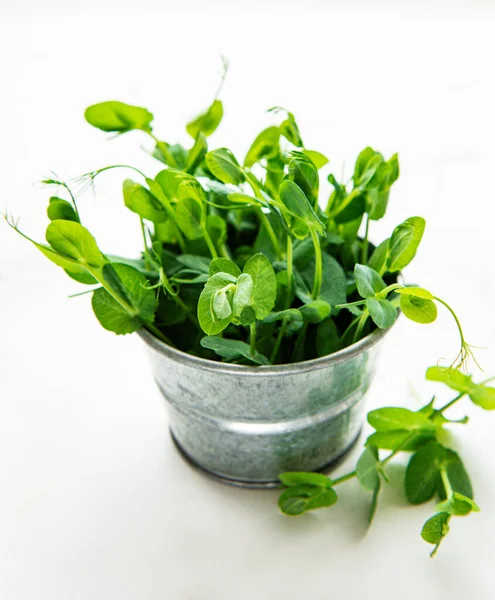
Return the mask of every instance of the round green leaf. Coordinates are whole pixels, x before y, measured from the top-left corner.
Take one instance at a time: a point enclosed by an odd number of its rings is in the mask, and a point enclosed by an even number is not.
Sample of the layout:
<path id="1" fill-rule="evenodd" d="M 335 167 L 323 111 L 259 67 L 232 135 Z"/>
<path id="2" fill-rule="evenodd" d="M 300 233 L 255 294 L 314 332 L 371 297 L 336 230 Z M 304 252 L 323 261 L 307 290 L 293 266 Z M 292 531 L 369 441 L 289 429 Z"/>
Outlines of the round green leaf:
<path id="1" fill-rule="evenodd" d="M 199 323 L 203 331 L 208 335 L 215 335 L 221 332 L 228 326 L 232 319 L 232 314 L 225 318 L 219 319 L 212 313 L 212 303 L 214 294 L 224 288 L 237 282 L 237 279 L 227 273 L 216 273 L 210 277 L 206 283 L 198 301 L 197 314 Z"/>
<path id="2" fill-rule="evenodd" d="M 337 499 L 337 494 L 333 489 L 329 489 L 308 485 L 298 485 L 286 489 L 281 495 L 279 499 L 279 506 L 282 512 L 291 516 L 295 516 L 303 513 L 307 511 L 323 507 L 329 507 L 336 503 Z"/>
<path id="3" fill-rule="evenodd" d="M 124 202 L 127 208 L 136 213 L 141 217 L 155 223 L 163 222 L 167 220 L 167 214 L 164 207 L 160 202 L 151 192 L 141 185 L 128 179 L 123 182 L 123 190 Z"/>
<path id="4" fill-rule="evenodd" d="M 253 283 L 253 289 L 250 304 L 254 310 L 257 319 L 262 320 L 269 315 L 275 303 L 277 291 L 277 282 L 274 270 L 269 260 L 263 254 L 259 253 L 251 257 L 246 263 L 244 267 L 243 272 L 251 276 Z"/>
<path id="5" fill-rule="evenodd" d="M 397 311 L 393 304 L 389 301 L 384 299 L 368 298 L 366 300 L 366 306 L 374 323 L 381 329 L 387 329 L 393 325 L 397 317 Z"/>
<path id="6" fill-rule="evenodd" d="M 68 201 L 61 199 L 57 197 L 51 197 L 49 201 L 49 205 L 47 209 L 47 213 L 48 217 L 51 221 L 58 220 L 66 220 L 70 221 L 79 222 L 79 219 L 72 205 Z"/>
<path id="7" fill-rule="evenodd" d="M 405 482 L 405 490 L 408 501 L 412 504 L 421 504 L 431 499 L 439 487 L 440 479 L 439 468 L 446 455 L 445 449 L 439 444 L 435 442 L 430 442 L 418 450 L 411 458 L 406 469 Z"/>
<path id="8" fill-rule="evenodd" d="M 228 183 L 238 185 L 245 180 L 245 176 L 237 160 L 230 150 L 226 148 L 221 148 L 210 152 L 206 156 L 205 160 L 208 168 L 215 177 L 224 183 Z"/>
<path id="9" fill-rule="evenodd" d="M 400 307 L 405 316 L 413 321 L 422 324 L 428 324 L 433 322 L 437 319 L 438 310 L 436 304 L 431 300 L 425 299 L 421 297 L 413 295 L 407 295 L 401 292 L 400 299 Z"/>
<path id="10" fill-rule="evenodd" d="M 354 275 L 358 292 L 362 298 L 372 298 L 386 288 L 386 284 L 378 273 L 371 268 L 367 266 L 359 264 L 356 264 L 354 268 Z"/>
<path id="11" fill-rule="evenodd" d="M 209 266 L 209 276 L 221 272 L 228 273 L 233 276 L 237 278 L 241 273 L 241 271 L 237 264 L 225 258 L 217 258 L 212 260 Z"/>
<path id="12" fill-rule="evenodd" d="M 54 220 L 48 226 L 46 232 L 46 240 L 55 251 L 80 263 L 89 265 L 91 267 L 97 268 L 101 266 L 103 261 L 103 257 L 98 247 L 94 238 L 86 228 L 76 222 L 60 220 Z"/>

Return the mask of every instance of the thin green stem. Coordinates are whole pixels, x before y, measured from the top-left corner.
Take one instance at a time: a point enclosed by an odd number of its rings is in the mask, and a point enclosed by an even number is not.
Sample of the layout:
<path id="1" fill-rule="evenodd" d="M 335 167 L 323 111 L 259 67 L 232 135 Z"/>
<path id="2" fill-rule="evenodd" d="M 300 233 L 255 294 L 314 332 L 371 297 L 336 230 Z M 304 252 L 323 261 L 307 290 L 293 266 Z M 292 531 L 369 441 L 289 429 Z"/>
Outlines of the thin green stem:
<path id="1" fill-rule="evenodd" d="M 447 472 L 446 468 L 442 465 L 439 470 L 442 482 L 443 485 L 445 490 L 446 496 L 448 498 L 452 497 L 454 492 L 453 491 Z"/>
<path id="2" fill-rule="evenodd" d="M 369 312 L 365 308 L 362 314 L 359 318 L 359 320 L 353 340 L 354 343 L 358 341 L 360 338 L 363 329 L 369 316 Z"/>
<path id="3" fill-rule="evenodd" d="M 459 333 L 461 340 L 461 344 L 463 348 L 466 344 L 462 328 L 459 320 L 456 314 L 449 304 L 440 298 L 436 296 L 433 296 L 435 300 L 436 300 L 446 307 L 453 317 L 456 323 Z"/>
<path id="4" fill-rule="evenodd" d="M 286 253 L 287 271 L 288 285 L 287 285 L 285 309 L 289 309 L 291 305 L 293 270 L 293 252 L 292 239 L 287 235 L 287 249 Z M 274 364 L 278 354 L 280 347 L 287 325 L 287 319 L 284 318 L 278 333 L 270 359 L 270 363 Z"/>
<path id="5" fill-rule="evenodd" d="M 412 432 L 388 455 L 382 460 L 378 463 L 383 467 L 395 456 L 400 452 L 412 441 L 417 434 L 417 432 Z M 337 485 L 344 482 L 349 480 L 357 476 L 357 474 L 355 470 L 332 481 L 332 486 Z"/>
<path id="6" fill-rule="evenodd" d="M 73 206 L 79 222 L 81 222 L 81 221 L 75 197 L 72 192 L 70 188 L 66 182 L 63 182 L 62 184 L 69 194 L 71 198 Z"/>
<path id="7" fill-rule="evenodd" d="M 312 294 L 314 300 L 318 300 L 317 299 L 320 293 L 323 277 L 322 252 L 319 237 L 317 232 L 311 227 L 310 231 L 315 253 L 315 265 L 314 282 Z"/>
<path id="8" fill-rule="evenodd" d="M 268 234 L 273 247 L 279 260 L 282 260 L 282 252 L 277 237 L 267 216 L 263 211 L 261 207 L 257 207 L 258 214 Z M 246 181 L 248 182 L 254 193 L 255 197 L 265 204 L 265 200 L 262 194 L 259 186 L 250 173 L 243 171 Z"/>
<path id="9" fill-rule="evenodd" d="M 142 171 L 135 167 L 130 165 L 122 164 L 118 164 L 116 165 L 112 165 L 104 167 L 95 171 L 89 172 L 83 175 L 83 177 L 91 176 L 93 178 L 102 173 L 106 171 L 111 170 L 117 168 L 126 168 L 134 171 L 145 179 L 148 178 Z"/>
<path id="10" fill-rule="evenodd" d="M 208 232 L 206 226 L 204 226 L 203 229 L 203 233 L 205 241 L 208 247 L 210 253 L 212 257 L 212 259 L 218 258 L 218 253 Z"/>
<path id="11" fill-rule="evenodd" d="M 366 265 L 368 260 L 368 241 L 369 229 L 370 217 L 368 213 L 366 213 L 365 234 L 362 243 L 361 264 Z"/>
<path id="12" fill-rule="evenodd" d="M 254 356 L 256 352 L 256 321 L 253 321 L 250 326 L 250 353 Z"/>
<path id="13" fill-rule="evenodd" d="M 145 268 L 148 269 L 149 267 L 148 247 L 147 244 L 146 232 L 143 218 L 140 217 L 140 223 L 141 229 L 144 245 L 144 254 Z"/>
<path id="14" fill-rule="evenodd" d="M 362 299 L 364 300 L 355 301 L 350 303 L 340 304 L 335 306 L 335 308 L 339 309 L 343 308 L 347 308 L 349 307 L 362 305 L 366 303 L 366 299 Z"/>
<path id="15" fill-rule="evenodd" d="M 172 347 L 176 347 L 174 345 L 165 334 L 162 333 L 155 325 L 151 324 L 146 324 L 145 327 L 150 332 L 163 342 Z"/>

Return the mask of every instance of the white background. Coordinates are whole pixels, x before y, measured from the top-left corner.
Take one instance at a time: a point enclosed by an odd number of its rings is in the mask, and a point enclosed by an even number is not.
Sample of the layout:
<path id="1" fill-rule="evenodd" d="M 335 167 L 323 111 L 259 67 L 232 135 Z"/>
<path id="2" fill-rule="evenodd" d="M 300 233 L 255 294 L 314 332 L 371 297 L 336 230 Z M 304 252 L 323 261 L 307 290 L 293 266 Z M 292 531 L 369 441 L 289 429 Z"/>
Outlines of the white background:
<path id="1" fill-rule="evenodd" d="M 83 122 L 84 107 L 109 98 L 144 105 L 156 114 L 156 131 L 164 140 L 188 142 L 183 124 L 209 104 L 217 86 L 221 52 L 230 58 L 231 70 L 224 90 L 225 120 L 211 144 L 228 145 L 242 156 L 256 134 L 270 122 L 264 110 L 278 104 L 295 112 L 307 145 L 330 156 L 334 172 L 350 174 L 355 155 L 368 143 L 387 155 L 400 152 L 402 175 L 392 194 L 388 218 L 372 226 L 372 239 L 383 240 L 399 221 L 416 214 L 426 217 L 427 229 L 421 249 L 406 275 L 452 303 L 460 315 L 470 343 L 492 349 L 477 351 L 486 376 L 495 374 L 493 191 L 495 84 L 495 15 L 489 3 L 334 4 L 328 3 L 191 4 L 99 2 L 84 3 L 9 3 L 0 8 L 0 133 L 1 207 L 22 218 L 22 229 L 42 241 L 49 190 L 32 185 L 52 170 L 65 178 L 109 164 L 129 161 L 152 175 L 160 169 L 142 150 L 150 141 L 134 133 L 112 141 Z M 246 491 L 216 484 L 190 469 L 171 447 L 163 403 L 150 375 L 142 345 L 137 337 L 118 338 L 100 328 L 90 310 L 89 297 L 66 299 L 81 288 L 0 223 L 0 596 L 4 600 L 216 600 L 361 598 L 492 599 L 495 544 L 495 416 L 467 405 L 460 409 L 472 417 L 468 426 L 457 428 L 451 444 L 461 452 L 472 476 L 481 514 L 452 522 L 452 530 L 435 560 L 428 559 L 429 547 L 418 534 L 435 506 L 407 507 L 400 484 L 401 467 L 390 469 L 395 485 L 385 489 L 373 527 L 367 532 L 365 520 L 369 496 L 353 482 L 341 487 L 337 506 L 293 520 L 278 514 L 275 491 Z M 369 395 L 369 406 L 425 403 L 436 388 L 422 379 L 427 366 L 456 355 L 457 336 L 452 322 L 443 311 L 436 325 L 420 326 L 401 320 L 388 339 L 374 387 Z M 138 251 L 140 241 L 136 218 L 121 208 L 121 172 L 106 175 L 80 202 L 83 217 L 104 250 L 131 255 Z M 337 472 L 352 469 L 358 449 Z"/>

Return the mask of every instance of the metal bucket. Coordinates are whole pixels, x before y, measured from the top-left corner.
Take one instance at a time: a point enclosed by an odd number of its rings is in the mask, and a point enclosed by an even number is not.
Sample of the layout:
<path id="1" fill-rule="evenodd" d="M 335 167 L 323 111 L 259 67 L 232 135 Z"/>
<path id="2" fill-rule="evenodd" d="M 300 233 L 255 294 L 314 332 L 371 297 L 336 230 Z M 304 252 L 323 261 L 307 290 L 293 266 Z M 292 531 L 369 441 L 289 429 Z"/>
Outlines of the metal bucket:
<path id="1" fill-rule="evenodd" d="M 169 407 L 171 434 L 181 453 L 193 464 L 209 474 L 228 483 L 253 487 L 273 487 L 277 485 L 279 473 L 286 471 L 325 471 L 352 447 L 358 438 L 364 419 L 364 396 L 375 373 L 377 357 L 386 331 L 377 330 L 358 342 L 338 352 L 318 359 L 284 365 L 251 367 L 217 362 L 196 357 L 167 346 L 144 329 L 138 333 L 146 343 L 155 379 Z"/>

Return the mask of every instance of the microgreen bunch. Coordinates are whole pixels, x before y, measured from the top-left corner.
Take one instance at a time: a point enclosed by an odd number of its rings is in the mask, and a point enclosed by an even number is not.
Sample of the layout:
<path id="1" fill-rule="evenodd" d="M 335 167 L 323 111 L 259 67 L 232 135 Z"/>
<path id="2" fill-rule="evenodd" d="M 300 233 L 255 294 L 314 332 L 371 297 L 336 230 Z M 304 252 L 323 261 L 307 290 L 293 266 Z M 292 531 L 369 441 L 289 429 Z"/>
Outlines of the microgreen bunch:
<path id="1" fill-rule="evenodd" d="M 422 539 L 435 546 L 430 556 L 435 556 L 440 544 L 449 531 L 449 524 L 453 516 L 464 516 L 480 510 L 474 501 L 471 482 L 464 465 L 458 454 L 441 443 L 442 435 L 446 425 L 468 423 L 468 417 L 458 420 L 449 420 L 445 413 L 466 395 L 476 405 L 486 410 L 495 410 L 495 388 L 486 385 L 491 379 L 478 384 L 473 382 L 472 377 L 452 368 L 430 367 L 426 373 L 426 378 L 431 381 L 442 382 L 458 393 L 451 401 L 439 408 L 435 408 L 435 397 L 418 411 L 400 407 L 386 407 L 371 411 L 366 418 L 374 431 L 366 440 L 364 450 L 356 464 L 355 470 L 334 479 L 318 473 L 292 472 L 280 474 L 280 481 L 288 487 L 279 498 L 279 507 L 285 514 L 293 516 L 318 508 L 331 506 L 337 502 L 336 486 L 356 478 L 363 488 L 372 494 L 369 515 L 370 524 L 376 511 L 378 497 L 383 482 L 389 483 L 386 467 L 395 456 L 405 452 L 411 454 L 405 473 L 404 482 L 405 497 L 410 504 L 417 505 L 425 503 L 436 497 L 438 501 L 435 514 L 425 522 L 421 532 Z M 380 456 L 381 451 L 388 451 L 385 456 Z"/>
<path id="2" fill-rule="evenodd" d="M 290 363 L 326 356 L 364 338 L 375 329 L 387 329 L 396 321 L 399 306 L 405 316 L 423 325 L 437 318 L 437 303 L 452 313 L 462 341 L 455 367 L 460 367 L 471 354 L 457 316 L 446 302 L 421 287 L 407 287 L 398 281 L 398 274 L 413 260 L 423 235 L 425 220 L 412 216 L 392 230 L 390 237 L 375 247 L 369 240 L 373 222 L 385 216 L 391 188 L 400 175 L 397 153 L 388 159 L 368 146 L 358 156 L 350 183 L 340 183 L 332 173 L 325 175 L 332 188 L 324 209 L 320 182 L 329 160 L 320 152 L 306 148 L 294 115 L 280 106 L 269 110 L 275 123 L 262 131 L 255 139 L 241 162 L 228 148 L 209 149 L 209 139 L 223 118 L 223 105 L 219 97 L 226 70 L 218 91 L 209 108 L 187 124 L 186 131 L 192 139 L 189 147 L 166 141 L 156 136 L 150 110 L 111 100 L 88 107 L 84 117 L 95 128 L 120 136 L 134 130 L 153 140 L 152 154 L 164 168 L 150 175 L 130 165 L 109 165 L 65 182 L 54 176 L 43 182 L 58 187 L 62 196 L 49 198 L 46 244 L 30 240 L 48 258 L 81 284 L 91 286 L 93 311 L 103 327 L 117 334 L 127 334 L 144 327 L 168 345 L 204 358 L 250 365 Z M 114 168 L 133 172 L 137 179 L 123 180 L 123 204 L 135 214 L 143 239 L 143 250 L 138 258 L 126 258 L 104 253 L 82 222 L 79 199 L 96 178 Z M 9 224 L 20 232 L 17 224 L 8 218 Z"/>

